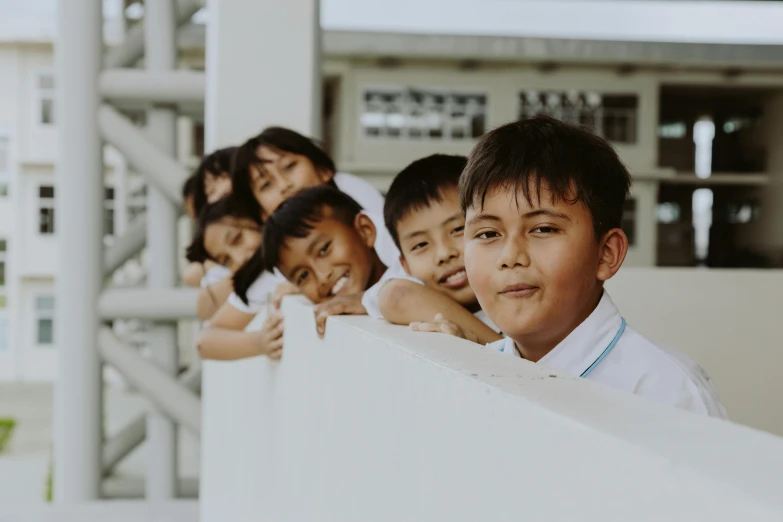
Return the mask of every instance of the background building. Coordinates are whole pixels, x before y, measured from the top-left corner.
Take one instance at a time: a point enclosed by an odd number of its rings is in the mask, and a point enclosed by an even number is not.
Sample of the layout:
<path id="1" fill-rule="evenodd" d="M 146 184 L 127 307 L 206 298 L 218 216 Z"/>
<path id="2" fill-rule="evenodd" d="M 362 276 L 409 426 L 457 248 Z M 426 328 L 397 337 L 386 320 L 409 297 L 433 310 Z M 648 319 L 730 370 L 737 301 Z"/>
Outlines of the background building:
<path id="1" fill-rule="evenodd" d="M 587 2 L 582 12 L 567 12 L 551 29 L 535 29 L 530 20 L 552 18 L 553 7 L 519 2 L 493 3 L 481 9 L 480 26 L 470 23 L 478 15 L 469 7 L 429 15 L 426 29 L 394 12 L 375 12 L 348 0 L 324 2 L 322 140 L 341 170 L 367 177 L 383 190 L 393 175 L 412 160 L 433 152 L 467 154 L 482 132 L 516 118 L 542 113 L 591 126 L 614 145 L 634 175 L 634 185 L 627 205 L 624 227 L 631 241 L 628 266 L 783 267 L 783 221 L 779 204 L 783 199 L 783 153 L 779 147 L 783 117 L 783 55 L 773 34 L 761 27 L 755 34 L 745 34 L 742 26 L 729 33 L 721 17 L 693 34 L 671 28 L 670 21 L 644 34 L 605 23 L 603 2 Z M 54 1 L 13 7 L 0 30 L 0 106 L 0 379 L 49 380 L 55 373 L 54 319 L 55 237 L 56 79 L 53 67 Z M 129 170 L 119 152 L 105 147 L 105 241 L 108 246 L 144 208 L 146 188 L 140 176 Z M 179 161 L 190 166 L 204 152 L 203 107 L 181 107 L 178 142 Z M 105 40 L 117 46 L 144 13 L 143 2 L 134 0 L 105 1 Z M 204 11 L 179 31 L 180 69 L 204 70 Z M 141 283 L 145 277 L 141 257 L 117 280 L 122 285 Z M 120 100 L 116 104 L 139 125 L 144 124 L 144 106 Z M 584 40 L 575 37 L 574 21 L 587 14 L 596 18 Z M 622 6 L 646 15 L 643 6 Z M 667 6 L 651 12 L 665 18 Z"/>

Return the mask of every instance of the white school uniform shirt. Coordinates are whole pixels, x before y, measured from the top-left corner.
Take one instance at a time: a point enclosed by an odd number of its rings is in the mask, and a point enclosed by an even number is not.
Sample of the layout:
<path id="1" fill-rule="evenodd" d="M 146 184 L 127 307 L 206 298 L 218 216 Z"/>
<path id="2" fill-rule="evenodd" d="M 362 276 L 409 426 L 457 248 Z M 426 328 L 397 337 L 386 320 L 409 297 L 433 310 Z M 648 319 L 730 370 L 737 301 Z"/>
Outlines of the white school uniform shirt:
<path id="1" fill-rule="evenodd" d="M 384 224 L 383 215 L 384 198 L 372 184 L 356 176 L 344 173 L 335 173 L 334 181 L 338 189 L 351 197 L 362 207 L 363 211 L 372 221 L 376 228 L 376 236 L 375 249 L 383 263 L 387 266 L 394 262 L 399 260 L 399 252 Z M 247 314 L 257 314 L 267 303 L 270 295 L 285 278 L 279 271 L 275 270 L 274 274 L 264 273 L 249 287 L 247 292 L 248 304 L 244 303 L 235 293 L 230 294 L 228 301 L 233 307 Z"/>
<path id="2" fill-rule="evenodd" d="M 366 310 L 369 316 L 378 319 L 383 319 L 379 306 L 378 298 L 381 288 L 392 279 L 401 279 L 410 281 L 424 286 L 424 282 L 406 273 L 402 267 L 398 259 L 396 265 L 389 267 L 378 282 L 365 292 L 362 299 L 362 303 Z M 472 315 L 477 318 L 496 332 L 500 333 L 500 329 L 491 321 L 484 311 L 480 309 Z"/>
<path id="3" fill-rule="evenodd" d="M 675 350 L 650 341 L 626 324 L 625 329 L 612 348 L 585 378 L 669 405 L 694 412 L 720 418 L 727 418 L 727 414 L 707 373 L 693 361 Z M 604 292 L 602 299 L 592 314 L 551 351 L 538 362 L 543 365 L 579 377 L 599 359 L 617 335 L 621 327 L 623 319 L 608 294 Z M 520 357 L 513 340 L 507 337 L 488 346 L 510 355 Z"/>
<path id="4" fill-rule="evenodd" d="M 206 288 L 218 283 L 226 278 L 231 276 L 231 271 L 227 268 L 221 265 L 215 265 L 205 273 L 200 282 L 201 288 Z"/>

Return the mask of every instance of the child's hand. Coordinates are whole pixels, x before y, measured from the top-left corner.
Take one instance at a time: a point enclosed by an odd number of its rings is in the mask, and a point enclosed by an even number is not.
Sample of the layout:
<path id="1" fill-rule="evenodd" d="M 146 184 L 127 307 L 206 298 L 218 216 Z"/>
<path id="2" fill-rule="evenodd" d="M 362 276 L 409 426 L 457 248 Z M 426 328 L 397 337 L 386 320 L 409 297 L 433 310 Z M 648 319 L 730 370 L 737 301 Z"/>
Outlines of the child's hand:
<path id="1" fill-rule="evenodd" d="M 315 307 L 316 326 L 319 337 L 323 339 L 325 332 L 325 325 L 328 317 L 334 315 L 366 315 L 367 311 L 361 302 L 363 293 L 344 296 L 340 296 L 320 304 Z"/>
<path id="2" fill-rule="evenodd" d="M 272 294 L 271 298 L 273 306 L 275 310 L 279 310 L 281 305 L 282 298 L 287 295 L 291 295 L 300 293 L 300 290 L 294 285 L 287 281 L 285 281 L 280 283 Z"/>
<path id="3" fill-rule="evenodd" d="M 456 324 L 444 318 L 441 314 L 437 314 L 431 322 L 414 322 L 409 325 L 412 331 L 443 333 L 468 340 L 475 343 L 480 344 L 477 336 L 471 332 L 462 328 Z"/>
<path id="4" fill-rule="evenodd" d="M 283 317 L 281 313 L 277 312 L 273 312 L 266 319 L 260 332 L 260 350 L 259 355 L 267 355 L 270 359 L 277 360 L 281 358 L 283 345 Z"/>

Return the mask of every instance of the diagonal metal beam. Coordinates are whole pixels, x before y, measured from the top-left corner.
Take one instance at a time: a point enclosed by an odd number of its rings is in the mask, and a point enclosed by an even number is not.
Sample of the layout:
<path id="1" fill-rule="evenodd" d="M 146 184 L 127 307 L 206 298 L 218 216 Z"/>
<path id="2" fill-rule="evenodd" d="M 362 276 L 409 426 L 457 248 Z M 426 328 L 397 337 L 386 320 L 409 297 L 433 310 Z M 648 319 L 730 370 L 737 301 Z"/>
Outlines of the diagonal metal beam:
<path id="1" fill-rule="evenodd" d="M 127 261 L 141 251 L 144 247 L 146 243 L 146 215 L 141 215 L 134 219 L 125 232 L 121 237 L 117 238 L 112 246 L 106 249 L 104 256 L 104 276 L 109 276 Z"/>
<path id="2" fill-rule="evenodd" d="M 156 147 L 132 122 L 111 106 L 103 104 L 98 111 L 98 121 L 100 133 L 104 139 L 114 145 L 141 174 L 152 184 L 160 190 L 173 202 L 177 203 L 181 202 L 180 188 L 188 176 L 188 171 L 173 158 Z"/>
<path id="3" fill-rule="evenodd" d="M 196 306 L 199 289 L 191 288 L 150 289 L 146 288 L 111 288 L 103 291 L 99 299 L 98 308 L 101 318 L 105 320 L 126 319 L 142 319 L 156 321 L 175 321 L 183 319 L 197 319 L 197 313 Z"/>
<path id="4" fill-rule="evenodd" d="M 126 33 L 125 40 L 123 44 L 108 51 L 104 62 L 105 68 L 118 68 L 132 66 L 144 55 L 145 40 L 144 31 L 144 21 L 142 20 Z M 200 0 L 177 0 L 176 4 L 177 16 L 176 21 L 179 26 L 186 24 L 199 9 L 203 6 L 204 2 Z"/>
<path id="5" fill-rule="evenodd" d="M 162 71 L 157 71 L 138 69 L 114 69 L 103 71 L 99 78 L 99 90 L 104 97 L 111 100 L 139 100 L 148 102 L 178 104 L 190 102 L 203 103 L 205 96 L 205 73 L 201 71 L 180 70 Z"/>
<path id="6" fill-rule="evenodd" d="M 200 439 L 202 419 L 200 399 L 191 391 L 161 369 L 155 364 L 145 358 L 134 349 L 125 345 L 108 328 L 102 328 L 99 334 L 99 351 L 103 360 L 117 369 L 134 387 L 140 391 L 158 408 L 165 414 L 192 432 L 196 437 Z"/>
<path id="7" fill-rule="evenodd" d="M 145 440 L 146 434 L 146 415 L 140 415 L 104 443 L 102 454 L 102 460 L 105 476 L 109 475 L 116 465 L 120 462 Z M 200 363 L 197 359 L 186 372 L 178 378 L 179 382 L 195 393 L 201 393 L 201 378 L 202 372 Z"/>

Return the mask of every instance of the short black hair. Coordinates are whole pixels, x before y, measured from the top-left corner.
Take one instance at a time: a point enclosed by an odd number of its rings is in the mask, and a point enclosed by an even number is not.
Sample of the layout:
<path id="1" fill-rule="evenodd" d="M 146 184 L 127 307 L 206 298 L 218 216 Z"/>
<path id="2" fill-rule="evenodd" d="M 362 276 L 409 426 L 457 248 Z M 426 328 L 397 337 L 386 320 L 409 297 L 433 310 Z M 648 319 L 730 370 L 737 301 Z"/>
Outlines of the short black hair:
<path id="1" fill-rule="evenodd" d="M 412 212 L 430 206 L 432 202 L 439 202 L 443 199 L 444 191 L 450 188 L 457 188 L 460 176 L 466 165 L 468 159 L 463 156 L 436 154 L 415 161 L 402 170 L 393 180 L 386 194 L 384 205 L 384 218 L 385 224 L 399 250 L 400 246 L 397 228 L 398 222 Z"/>
<path id="2" fill-rule="evenodd" d="M 234 205 L 230 195 L 214 203 L 206 205 L 199 216 L 197 230 L 190 245 L 187 247 L 186 256 L 188 261 L 202 263 L 207 260 L 214 260 L 207 251 L 204 243 L 206 230 L 208 226 L 226 217 L 241 218 L 253 220 L 253 216 L 248 215 L 242 208 Z"/>
<path id="3" fill-rule="evenodd" d="M 520 191 L 531 205 L 539 198 L 542 183 L 552 192 L 554 198 L 571 203 L 583 202 L 591 214 L 596 238 L 600 240 L 608 231 L 621 226 L 624 205 L 629 193 L 631 182 L 630 174 L 610 144 L 586 127 L 568 124 L 547 116 L 537 116 L 504 125 L 484 135 L 473 149 L 460 181 L 460 200 L 463 211 L 475 205 L 483 206 L 487 194 L 494 189 Z"/>
<path id="4" fill-rule="evenodd" d="M 219 149 L 205 156 L 190 178 L 186 181 L 186 186 L 183 190 L 183 196 L 186 187 L 192 178 L 193 180 L 193 206 L 195 214 L 199 217 L 207 204 L 207 197 L 204 188 L 205 179 L 208 173 L 214 176 L 218 176 L 224 173 L 230 175 L 233 157 L 238 147 L 226 147 L 228 148 Z"/>
<path id="5" fill-rule="evenodd" d="M 254 196 L 251 183 L 250 174 L 251 167 L 265 164 L 258 156 L 257 152 L 259 147 L 264 146 L 283 152 L 297 154 L 307 157 L 317 169 L 321 169 L 333 173 L 337 171 L 334 162 L 324 150 L 314 140 L 288 128 L 280 127 L 268 127 L 259 134 L 249 139 L 236 150 L 231 169 L 232 186 L 235 193 L 237 202 L 247 209 L 261 214 L 261 208 Z"/>
<path id="6" fill-rule="evenodd" d="M 265 270 L 271 271 L 279 265 L 280 259 L 279 253 L 287 238 L 304 238 L 311 232 L 316 224 L 326 217 L 325 210 L 331 210 L 330 217 L 352 226 L 356 217 L 361 212 L 362 207 L 348 195 L 328 185 L 322 185 L 303 190 L 282 203 L 267 220 L 264 225 L 262 245 L 263 245 Z"/>
<path id="7" fill-rule="evenodd" d="M 189 197 L 194 196 L 195 198 L 195 194 L 198 189 L 198 181 L 195 173 L 187 178 L 184 183 L 182 189 L 182 195 L 183 201 L 186 201 Z"/>

